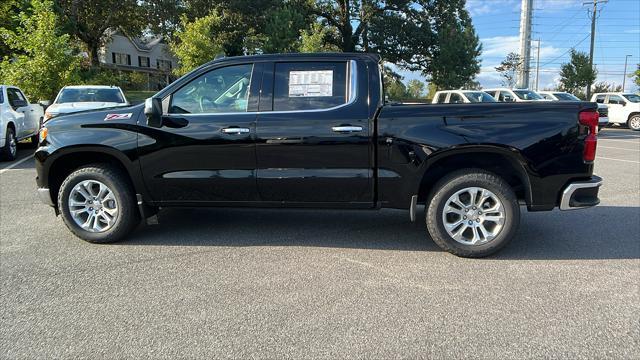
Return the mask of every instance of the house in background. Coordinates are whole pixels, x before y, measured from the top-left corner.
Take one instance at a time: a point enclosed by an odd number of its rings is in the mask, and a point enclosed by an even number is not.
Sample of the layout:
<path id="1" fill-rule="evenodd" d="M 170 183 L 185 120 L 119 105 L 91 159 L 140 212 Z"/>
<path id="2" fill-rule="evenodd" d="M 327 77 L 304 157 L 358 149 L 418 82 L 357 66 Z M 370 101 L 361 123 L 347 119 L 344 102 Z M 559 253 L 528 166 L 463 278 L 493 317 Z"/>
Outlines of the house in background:
<path id="1" fill-rule="evenodd" d="M 162 37 L 151 37 L 131 38 L 119 31 L 117 31 L 110 35 L 110 40 L 100 49 L 99 56 L 99 60 L 103 66 L 118 69 L 116 70 L 135 72 L 146 74 L 147 78 L 147 90 L 159 90 L 163 88 L 175 79 L 171 71 L 177 66 L 177 59 L 172 55 Z"/>

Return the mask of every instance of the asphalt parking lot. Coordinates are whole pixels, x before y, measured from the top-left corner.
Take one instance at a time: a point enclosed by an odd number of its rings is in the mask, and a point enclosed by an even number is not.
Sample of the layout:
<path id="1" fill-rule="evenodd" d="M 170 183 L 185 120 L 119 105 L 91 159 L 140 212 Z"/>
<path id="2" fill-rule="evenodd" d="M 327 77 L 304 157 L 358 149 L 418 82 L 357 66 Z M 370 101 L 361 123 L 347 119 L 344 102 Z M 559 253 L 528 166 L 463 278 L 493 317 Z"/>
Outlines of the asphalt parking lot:
<path id="1" fill-rule="evenodd" d="M 599 207 L 576 212 L 523 213 L 519 235 L 507 249 L 488 259 L 462 259 L 441 251 L 428 237 L 423 223 L 411 224 L 405 211 L 363 211 L 216 209 L 164 210 L 159 225 L 139 228 L 126 242 L 109 245 L 93 245 L 74 238 L 53 211 L 38 202 L 35 193 L 35 172 L 29 149 L 19 150 L 24 162 L 0 163 L 0 358 L 49 358 L 72 357 L 99 358 L 357 358 L 640 358 L 640 133 L 624 129 L 606 129 L 600 134 L 596 172 L 605 179 Z"/>

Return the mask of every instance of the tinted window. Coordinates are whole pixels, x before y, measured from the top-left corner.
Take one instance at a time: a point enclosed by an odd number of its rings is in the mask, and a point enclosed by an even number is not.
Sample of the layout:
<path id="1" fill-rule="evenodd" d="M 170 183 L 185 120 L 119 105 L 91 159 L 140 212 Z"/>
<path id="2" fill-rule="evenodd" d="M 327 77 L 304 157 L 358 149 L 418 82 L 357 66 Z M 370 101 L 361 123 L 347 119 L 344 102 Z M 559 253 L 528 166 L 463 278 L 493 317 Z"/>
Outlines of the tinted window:
<path id="1" fill-rule="evenodd" d="M 629 94 L 627 95 L 623 95 L 627 100 L 633 103 L 639 103 L 640 101 L 640 96 L 638 95 L 633 94 Z"/>
<path id="2" fill-rule="evenodd" d="M 14 108 L 25 106 L 27 105 L 26 100 L 22 93 L 18 90 L 13 88 L 8 88 L 7 91 L 7 95 L 9 104 Z"/>
<path id="3" fill-rule="evenodd" d="M 534 92 L 529 90 L 513 90 L 517 97 L 523 100 L 541 100 L 542 98 L 541 96 Z"/>
<path id="4" fill-rule="evenodd" d="M 605 99 L 605 95 L 597 95 L 596 98 L 596 102 L 599 103 L 604 103 Z"/>
<path id="5" fill-rule="evenodd" d="M 608 103 L 611 104 L 622 104 L 624 103 L 621 97 L 616 95 L 610 95 L 609 98 Z"/>
<path id="6" fill-rule="evenodd" d="M 325 109 L 345 104 L 348 99 L 348 91 L 347 62 L 301 62 L 297 63 L 276 63 L 275 68 L 273 111 L 307 110 Z"/>
<path id="7" fill-rule="evenodd" d="M 568 93 L 555 93 L 554 95 L 559 99 L 557 100 L 566 101 L 580 101 L 580 99 L 573 95 Z"/>
<path id="8" fill-rule="evenodd" d="M 511 102 L 516 100 L 512 98 L 514 97 L 509 93 L 510 92 L 505 91 L 500 91 L 499 94 L 498 101 L 505 102 Z"/>
<path id="9" fill-rule="evenodd" d="M 169 109 L 169 113 L 216 113 L 239 112 L 247 112 L 249 89 L 253 65 L 251 64 L 244 64 L 215 69 L 200 76 L 190 82 L 172 94 Z"/>
<path id="10" fill-rule="evenodd" d="M 484 102 L 496 102 L 496 100 L 491 96 L 484 92 L 477 91 L 479 92 L 466 92 L 464 93 L 467 98 L 471 103 Z"/>
<path id="11" fill-rule="evenodd" d="M 445 101 L 447 93 L 440 93 L 436 96 L 435 103 L 438 104 L 443 103 Z"/>
<path id="12" fill-rule="evenodd" d="M 87 102 L 102 102 L 125 103 L 120 90 L 117 88 L 65 88 L 60 93 L 55 102 L 56 104 L 64 103 Z"/>
<path id="13" fill-rule="evenodd" d="M 455 93 L 451 93 L 449 100 L 449 103 L 464 103 L 464 101 L 463 99 L 459 94 Z"/>

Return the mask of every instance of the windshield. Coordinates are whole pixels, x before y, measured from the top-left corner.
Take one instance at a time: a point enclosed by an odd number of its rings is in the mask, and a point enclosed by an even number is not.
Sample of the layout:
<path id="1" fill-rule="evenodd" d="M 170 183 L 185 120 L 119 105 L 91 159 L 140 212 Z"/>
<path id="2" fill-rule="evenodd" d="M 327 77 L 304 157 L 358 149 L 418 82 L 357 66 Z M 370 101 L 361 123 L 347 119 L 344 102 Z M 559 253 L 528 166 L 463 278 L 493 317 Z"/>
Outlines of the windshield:
<path id="1" fill-rule="evenodd" d="M 640 101 L 640 96 L 636 94 L 627 94 L 623 95 L 627 100 L 633 103 L 639 103 Z"/>
<path id="2" fill-rule="evenodd" d="M 67 88 L 62 90 L 55 102 L 56 104 L 65 103 L 88 102 L 102 102 L 125 103 L 123 96 L 118 88 Z"/>
<path id="3" fill-rule="evenodd" d="M 573 95 L 568 93 L 554 93 L 554 95 L 558 100 L 567 101 L 580 101 L 580 99 Z"/>
<path id="4" fill-rule="evenodd" d="M 464 94 L 468 99 L 471 103 L 486 102 L 496 102 L 496 101 L 493 97 L 488 94 L 484 92 L 479 91 L 477 92 L 464 92 Z"/>
<path id="5" fill-rule="evenodd" d="M 513 91 L 516 95 L 519 98 L 523 100 L 544 100 L 541 96 L 534 92 L 529 90 L 513 90 Z"/>

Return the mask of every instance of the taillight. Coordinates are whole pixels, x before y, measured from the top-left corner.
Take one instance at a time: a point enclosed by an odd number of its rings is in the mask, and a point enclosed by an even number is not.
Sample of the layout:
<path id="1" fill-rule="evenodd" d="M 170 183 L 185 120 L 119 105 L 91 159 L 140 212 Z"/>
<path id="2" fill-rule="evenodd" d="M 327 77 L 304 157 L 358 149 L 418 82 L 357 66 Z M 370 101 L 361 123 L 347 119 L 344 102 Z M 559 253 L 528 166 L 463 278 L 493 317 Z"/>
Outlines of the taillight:
<path id="1" fill-rule="evenodd" d="M 583 160 L 586 162 L 592 162 L 595 160 L 597 143 L 597 139 L 599 116 L 598 112 L 595 110 L 586 110 L 579 113 L 579 123 L 584 126 L 588 127 L 589 131 L 584 141 Z"/>

